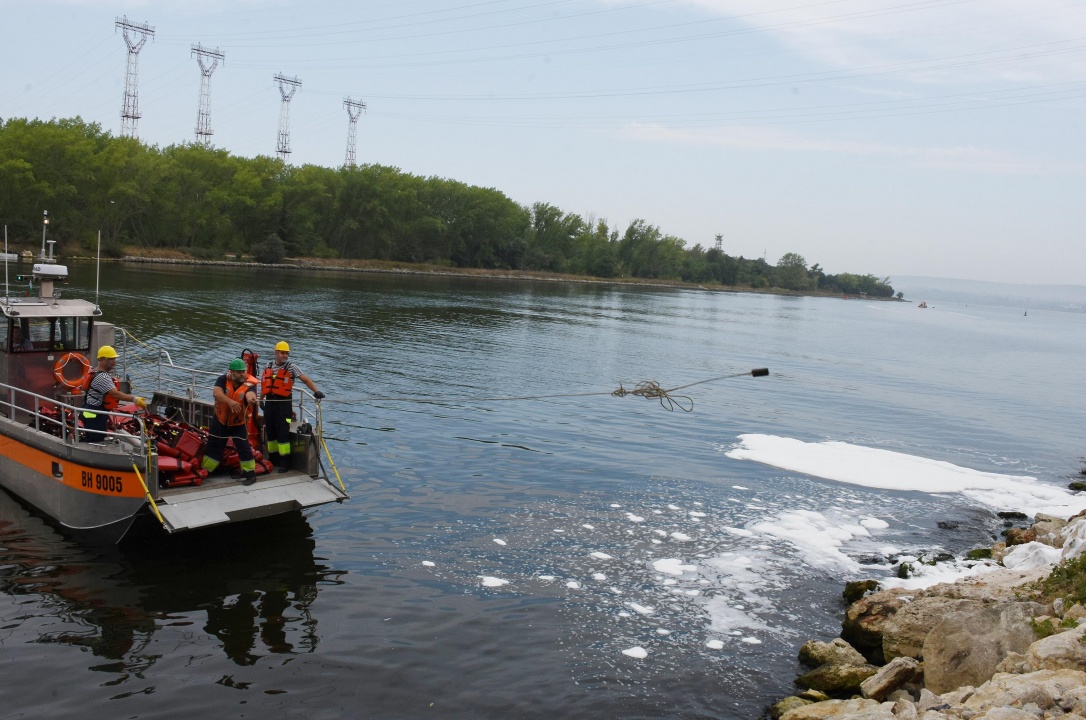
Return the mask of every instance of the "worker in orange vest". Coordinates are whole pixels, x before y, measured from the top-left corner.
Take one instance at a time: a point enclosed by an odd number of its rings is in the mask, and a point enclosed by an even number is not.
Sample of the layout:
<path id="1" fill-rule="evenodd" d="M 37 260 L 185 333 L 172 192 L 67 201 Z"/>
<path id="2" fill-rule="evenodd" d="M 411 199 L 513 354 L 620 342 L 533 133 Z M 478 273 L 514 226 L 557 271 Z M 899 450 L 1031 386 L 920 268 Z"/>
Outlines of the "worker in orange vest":
<path id="1" fill-rule="evenodd" d="M 255 484 L 255 457 L 248 439 L 247 423 L 252 410 L 257 404 L 257 380 L 248 374 L 245 362 L 237 357 L 228 365 L 228 372 L 217 379 L 213 391 L 215 401 L 214 416 L 210 423 L 209 437 L 201 467 L 212 473 L 218 468 L 227 440 L 232 439 L 239 458 L 243 485 Z"/>

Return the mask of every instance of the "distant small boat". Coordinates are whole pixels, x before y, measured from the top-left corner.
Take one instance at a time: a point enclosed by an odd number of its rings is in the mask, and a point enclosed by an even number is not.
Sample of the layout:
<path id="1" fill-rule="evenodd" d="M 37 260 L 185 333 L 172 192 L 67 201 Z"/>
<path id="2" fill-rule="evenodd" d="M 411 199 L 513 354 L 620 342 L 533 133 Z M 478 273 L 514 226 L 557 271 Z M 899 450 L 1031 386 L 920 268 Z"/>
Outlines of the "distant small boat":
<path id="1" fill-rule="evenodd" d="M 919 303 L 918 307 L 921 308 L 926 308 L 929 306 L 926 304 L 927 303 L 923 301 Z"/>

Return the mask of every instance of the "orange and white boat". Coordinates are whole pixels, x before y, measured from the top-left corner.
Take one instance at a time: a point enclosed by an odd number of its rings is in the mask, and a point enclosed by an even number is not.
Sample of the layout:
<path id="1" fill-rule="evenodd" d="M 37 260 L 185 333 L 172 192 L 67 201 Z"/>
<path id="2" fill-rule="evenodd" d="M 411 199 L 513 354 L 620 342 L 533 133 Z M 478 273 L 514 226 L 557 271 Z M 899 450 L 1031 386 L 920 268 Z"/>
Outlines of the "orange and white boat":
<path id="1" fill-rule="evenodd" d="M 146 411 L 123 406 L 110 413 L 110 429 L 103 442 L 81 442 L 78 418 L 82 403 L 82 386 L 100 346 L 113 344 L 120 354 L 120 367 L 126 367 L 128 355 L 125 332 L 102 320 L 100 307 L 86 300 L 63 298 L 55 286 L 68 277 L 67 267 L 42 256 L 27 279 L 30 287 L 38 285 L 39 293 L 0 299 L 4 320 L 0 342 L 0 485 L 74 534 L 90 541 L 116 543 L 143 530 L 175 533 L 291 512 L 349 498 L 323 441 L 320 405 L 301 389 L 293 397 L 298 423 L 292 423 L 292 469 L 283 473 L 267 473 L 271 463 L 263 463 L 255 484 L 246 487 L 228 475 L 207 477 L 199 464 L 213 407 L 210 391 L 217 374 L 174 365 L 167 351 L 156 351 L 154 386 L 139 390 L 150 399 Z M 255 449 L 262 447 L 258 425 L 254 422 L 249 433 Z M 329 479 L 319 452 L 323 447 L 337 482 Z"/>

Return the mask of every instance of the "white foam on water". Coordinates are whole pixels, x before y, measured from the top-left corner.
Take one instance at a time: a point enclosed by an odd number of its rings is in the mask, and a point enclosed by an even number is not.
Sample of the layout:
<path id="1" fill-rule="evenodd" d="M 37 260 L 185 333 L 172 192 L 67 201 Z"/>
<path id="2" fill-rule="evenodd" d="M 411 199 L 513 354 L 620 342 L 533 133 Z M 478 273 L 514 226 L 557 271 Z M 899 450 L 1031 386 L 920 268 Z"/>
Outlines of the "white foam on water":
<path id="1" fill-rule="evenodd" d="M 677 531 L 671 533 L 670 536 L 673 539 L 680 542 L 688 542 L 692 541 L 691 536 L 685 534 Z"/>
<path id="2" fill-rule="evenodd" d="M 886 589 L 897 588 L 914 590 L 926 588 L 939 583 L 951 583 L 961 578 L 977 576 L 999 568 L 995 563 L 983 561 L 958 560 L 950 562 L 941 562 L 935 565 L 930 565 L 916 562 L 914 558 L 901 557 L 904 562 L 909 562 L 913 572 L 909 578 L 887 577 L 879 580 L 881 586 Z"/>
<path id="3" fill-rule="evenodd" d="M 481 584 L 485 587 L 500 587 L 509 584 L 509 581 L 491 576 L 479 576 L 481 580 Z"/>
<path id="4" fill-rule="evenodd" d="M 676 558 L 668 558 L 654 561 L 652 564 L 653 568 L 658 572 L 674 576 L 680 576 L 687 572 L 694 572 L 698 569 L 696 565 L 683 564 L 681 560 Z"/>
<path id="5" fill-rule="evenodd" d="M 1086 508 L 1086 495 L 1076 495 L 1060 487 L 1042 484 L 1035 477 L 984 472 L 918 456 L 835 441 L 815 443 L 771 435 L 746 434 L 738 436 L 739 444 L 724 453 L 730 458 L 753 461 L 779 468 L 844 483 L 878 489 L 938 493 L 957 493 L 983 505 L 1000 510 L 1015 509 L 1034 516 L 1038 512 L 1065 517 L 1071 516 Z"/>
<path id="6" fill-rule="evenodd" d="M 698 511 L 689 511 L 689 516 L 693 518 L 702 518 L 706 517 L 706 513 Z"/>
<path id="7" fill-rule="evenodd" d="M 627 602 L 627 606 L 634 610 L 636 612 L 642 615 L 647 615 L 652 614 L 655 610 L 655 608 L 650 606 L 646 606 L 633 602 Z"/>
<path id="8" fill-rule="evenodd" d="M 627 519 L 633 522 L 638 523 L 644 522 L 645 518 L 632 513 L 627 512 L 626 515 Z"/>
<path id="9" fill-rule="evenodd" d="M 1060 561 L 1063 552 L 1063 548 L 1056 548 L 1037 542 L 1031 542 L 1013 546 L 1003 559 L 1004 567 L 1020 570 L 1028 570 L 1052 566 Z"/>
<path id="10" fill-rule="evenodd" d="M 682 508 L 673 504 L 669 504 L 668 506 L 667 504 L 667 508 L 671 510 L 678 511 L 682 509 Z"/>
<path id="11" fill-rule="evenodd" d="M 722 529 L 728 533 L 740 537 L 753 537 L 754 533 L 749 530 L 727 526 Z"/>
<path id="12" fill-rule="evenodd" d="M 645 649 L 639 646 L 636 646 L 629 648 L 622 651 L 623 654 L 636 659 L 643 659 L 647 657 L 648 653 Z"/>
<path id="13" fill-rule="evenodd" d="M 718 650 L 723 649 L 724 643 L 720 640 L 714 640 L 716 639 L 706 642 L 706 647 L 713 650 Z"/>
<path id="14" fill-rule="evenodd" d="M 797 549 L 806 563 L 816 567 L 838 566 L 852 572 L 859 571 L 859 563 L 840 550 L 843 544 L 857 537 L 871 535 L 865 527 L 829 518 L 821 512 L 806 510 L 795 510 L 779 514 L 775 519 L 756 523 L 751 529 L 759 533 L 787 541 Z"/>
<path id="15" fill-rule="evenodd" d="M 861 519 L 860 524 L 864 527 L 870 529 L 889 529 L 889 523 L 878 518 L 871 517 L 868 517 Z"/>
<path id="16" fill-rule="evenodd" d="M 761 640 L 755 637 L 749 636 L 741 638 L 741 642 L 754 645 L 762 644 Z"/>

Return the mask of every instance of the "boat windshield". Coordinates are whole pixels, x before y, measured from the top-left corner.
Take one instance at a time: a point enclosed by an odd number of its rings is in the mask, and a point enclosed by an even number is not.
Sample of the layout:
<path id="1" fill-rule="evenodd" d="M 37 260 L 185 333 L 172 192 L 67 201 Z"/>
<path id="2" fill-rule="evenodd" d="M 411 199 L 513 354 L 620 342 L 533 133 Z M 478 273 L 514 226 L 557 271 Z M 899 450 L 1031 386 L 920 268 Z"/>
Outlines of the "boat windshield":
<path id="1" fill-rule="evenodd" d="M 67 350 L 85 351 L 89 349 L 91 319 L 86 317 L 31 317 L 33 318 L 10 319 L 8 331 L 3 340 L 4 349 L 17 352 Z"/>

